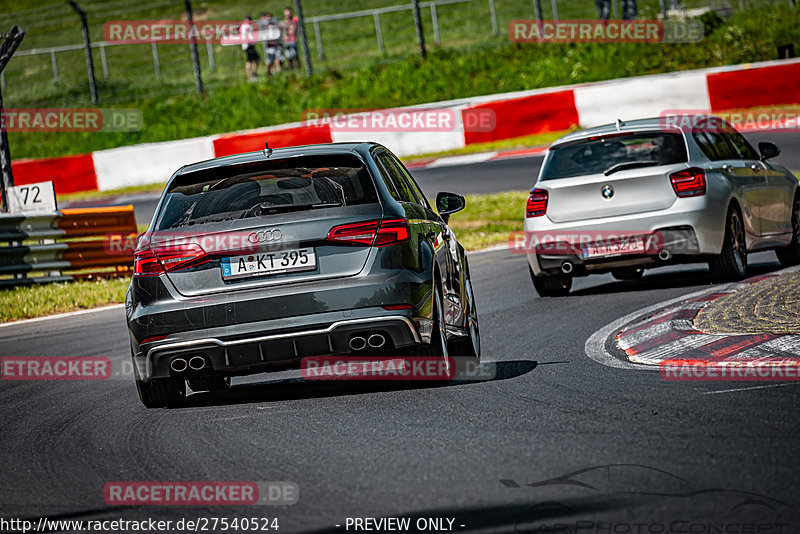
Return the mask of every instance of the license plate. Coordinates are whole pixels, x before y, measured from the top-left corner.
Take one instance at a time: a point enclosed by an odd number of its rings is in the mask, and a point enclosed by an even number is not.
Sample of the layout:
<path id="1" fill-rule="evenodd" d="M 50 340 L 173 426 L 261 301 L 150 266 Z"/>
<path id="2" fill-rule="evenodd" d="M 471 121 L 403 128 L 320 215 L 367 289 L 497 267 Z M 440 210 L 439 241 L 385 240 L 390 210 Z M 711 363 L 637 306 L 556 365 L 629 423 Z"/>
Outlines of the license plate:
<path id="1" fill-rule="evenodd" d="M 313 248 L 304 248 L 260 253 L 222 258 L 222 277 L 226 280 L 245 277 L 277 274 L 316 269 L 316 256 Z"/>
<path id="2" fill-rule="evenodd" d="M 589 244 L 582 247 L 582 255 L 584 259 L 589 258 L 613 256 L 628 254 L 634 254 L 645 253 L 645 241 L 644 237 L 631 237 L 627 238 L 621 238 L 613 242 Z"/>

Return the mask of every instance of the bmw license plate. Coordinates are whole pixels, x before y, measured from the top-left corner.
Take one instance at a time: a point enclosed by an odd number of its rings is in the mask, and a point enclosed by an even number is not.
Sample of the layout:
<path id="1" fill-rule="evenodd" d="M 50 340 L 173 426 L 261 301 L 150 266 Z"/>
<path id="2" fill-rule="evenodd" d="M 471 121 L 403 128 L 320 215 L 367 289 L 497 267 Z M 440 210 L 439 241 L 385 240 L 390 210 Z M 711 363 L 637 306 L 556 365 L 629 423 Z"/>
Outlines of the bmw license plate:
<path id="1" fill-rule="evenodd" d="M 222 258 L 222 277 L 226 280 L 254 276 L 268 275 L 309 270 L 314 270 L 316 266 L 316 256 L 313 248 L 304 248 L 260 253 Z"/>
<path id="2" fill-rule="evenodd" d="M 638 236 L 617 239 L 611 242 L 589 244 L 582 247 L 582 256 L 584 259 L 589 258 L 615 256 L 626 254 L 643 254 L 646 250 L 644 237 Z"/>

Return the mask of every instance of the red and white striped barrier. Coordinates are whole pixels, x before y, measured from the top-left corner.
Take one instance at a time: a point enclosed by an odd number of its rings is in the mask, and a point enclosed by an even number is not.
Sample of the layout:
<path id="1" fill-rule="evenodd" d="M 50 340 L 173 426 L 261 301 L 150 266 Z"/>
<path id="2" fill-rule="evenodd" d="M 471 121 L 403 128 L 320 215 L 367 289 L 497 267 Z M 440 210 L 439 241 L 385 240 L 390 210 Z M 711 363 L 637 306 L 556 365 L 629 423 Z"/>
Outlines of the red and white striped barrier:
<path id="1" fill-rule="evenodd" d="M 664 111 L 681 109 L 711 112 L 767 106 L 800 104 L 800 58 L 638 77 L 610 81 L 468 98 L 413 107 L 452 109 L 461 119 L 453 131 L 395 131 L 363 132 L 336 129 L 325 123 L 312 125 L 295 123 L 247 131 L 159 143 L 144 144 L 94 152 L 90 154 L 42 159 L 15 160 L 12 164 L 16 184 L 24 184 L 52 180 L 57 193 L 98 190 L 103 191 L 127 186 L 163 182 L 182 165 L 211 158 L 262 149 L 266 140 L 273 147 L 345 141 L 375 141 L 383 144 L 400 156 L 404 156 L 462 148 L 467 145 L 568 129 L 573 126 L 589 127 L 621 120 L 660 116 Z M 465 117 L 476 110 L 494 112 L 496 121 L 493 129 L 464 130 Z"/>

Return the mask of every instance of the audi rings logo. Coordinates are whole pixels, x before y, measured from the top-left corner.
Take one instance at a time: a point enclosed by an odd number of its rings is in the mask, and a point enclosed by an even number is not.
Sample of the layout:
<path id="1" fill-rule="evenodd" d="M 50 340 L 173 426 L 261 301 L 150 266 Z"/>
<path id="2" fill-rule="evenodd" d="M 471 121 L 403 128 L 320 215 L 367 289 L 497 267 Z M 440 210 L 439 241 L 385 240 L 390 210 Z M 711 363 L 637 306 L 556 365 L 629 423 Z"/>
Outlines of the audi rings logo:
<path id="1" fill-rule="evenodd" d="M 256 232 L 250 233 L 248 237 L 248 241 L 252 243 L 263 243 L 277 241 L 282 238 L 282 232 L 278 229 L 272 229 L 268 230 L 264 230 Z"/>

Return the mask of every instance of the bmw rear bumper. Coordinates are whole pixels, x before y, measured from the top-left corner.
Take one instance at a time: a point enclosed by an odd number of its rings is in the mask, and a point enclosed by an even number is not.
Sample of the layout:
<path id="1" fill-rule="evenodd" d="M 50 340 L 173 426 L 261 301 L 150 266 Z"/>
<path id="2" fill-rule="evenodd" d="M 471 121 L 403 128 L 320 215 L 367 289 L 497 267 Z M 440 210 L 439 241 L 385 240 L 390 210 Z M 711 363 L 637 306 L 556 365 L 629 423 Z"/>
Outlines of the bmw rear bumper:
<path id="1" fill-rule="evenodd" d="M 712 209 L 708 209 L 709 200 L 705 197 L 681 199 L 665 210 L 558 224 L 546 216 L 526 219 L 524 224 L 526 238 L 551 235 L 557 243 L 562 235 L 574 241 L 576 236 L 618 235 L 623 236 L 657 236 L 658 250 L 642 254 L 628 253 L 603 257 L 585 258 L 579 245 L 572 253 L 564 252 L 571 247 L 566 244 L 550 247 L 556 253 L 526 248 L 528 261 L 534 274 L 538 276 L 545 272 L 557 272 L 565 261 L 572 263 L 575 268 L 574 274 L 579 275 L 627 266 L 641 266 L 663 264 L 666 256 L 672 262 L 697 261 L 701 256 L 719 253 L 724 235 L 724 213 L 720 216 Z M 657 252 L 662 250 L 668 252 L 659 259 Z"/>

